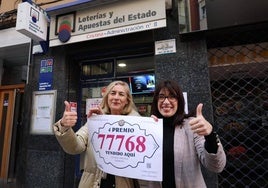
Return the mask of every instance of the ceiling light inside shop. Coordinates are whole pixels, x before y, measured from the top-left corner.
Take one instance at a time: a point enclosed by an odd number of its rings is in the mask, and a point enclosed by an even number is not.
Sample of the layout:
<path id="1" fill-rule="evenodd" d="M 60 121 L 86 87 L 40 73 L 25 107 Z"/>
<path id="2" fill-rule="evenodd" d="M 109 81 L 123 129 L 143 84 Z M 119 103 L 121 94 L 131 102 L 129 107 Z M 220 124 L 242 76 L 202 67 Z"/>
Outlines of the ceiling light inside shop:
<path id="1" fill-rule="evenodd" d="M 126 67 L 126 64 L 124 63 L 119 63 L 118 66 L 121 67 Z"/>

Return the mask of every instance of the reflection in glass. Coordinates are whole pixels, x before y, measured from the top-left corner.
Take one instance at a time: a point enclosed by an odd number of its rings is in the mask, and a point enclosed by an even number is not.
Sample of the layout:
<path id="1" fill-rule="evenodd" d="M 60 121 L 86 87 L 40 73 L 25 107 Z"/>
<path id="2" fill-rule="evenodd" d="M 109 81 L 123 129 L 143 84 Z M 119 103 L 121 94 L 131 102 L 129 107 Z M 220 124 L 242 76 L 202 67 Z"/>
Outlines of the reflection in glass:
<path id="1" fill-rule="evenodd" d="M 206 4 L 205 0 L 179 0 L 178 3 L 179 23 L 179 32 L 181 33 L 185 33 L 194 31 L 205 30 L 207 29 L 207 23 L 206 8 Z"/>
<path id="2" fill-rule="evenodd" d="M 154 56 L 144 56 L 146 57 L 142 57 L 127 59 L 117 59 L 116 63 L 116 67 L 117 75 L 121 75 L 119 76 L 125 75 L 141 73 L 148 72 L 152 72 L 154 69 Z M 119 66 L 123 64 L 126 66 Z"/>
<path id="3" fill-rule="evenodd" d="M 178 0 L 179 23 L 179 27 L 180 33 L 194 32 L 199 31 L 215 29 L 254 23 L 267 22 L 268 14 L 267 8 L 268 6 L 268 1 L 266 0 L 252 1 L 254 0 Z"/>
<path id="4" fill-rule="evenodd" d="M 99 76 L 106 76 L 113 73 L 113 62 L 111 61 L 104 62 L 87 64 L 82 65 L 82 74 L 84 77 Z"/>

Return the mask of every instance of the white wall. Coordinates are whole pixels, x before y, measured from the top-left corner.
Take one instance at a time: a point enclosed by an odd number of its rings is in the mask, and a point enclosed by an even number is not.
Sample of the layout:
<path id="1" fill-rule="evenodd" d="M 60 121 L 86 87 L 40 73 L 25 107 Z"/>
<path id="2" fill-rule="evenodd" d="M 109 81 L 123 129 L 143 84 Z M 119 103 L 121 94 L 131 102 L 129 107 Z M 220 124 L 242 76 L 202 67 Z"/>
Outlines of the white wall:
<path id="1" fill-rule="evenodd" d="M 15 28 L 7 28 L 9 29 L 0 30 L 0 51 L 2 47 L 6 47 L 16 45 L 28 43 L 30 43 L 30 38 L 16 31 Z"/>

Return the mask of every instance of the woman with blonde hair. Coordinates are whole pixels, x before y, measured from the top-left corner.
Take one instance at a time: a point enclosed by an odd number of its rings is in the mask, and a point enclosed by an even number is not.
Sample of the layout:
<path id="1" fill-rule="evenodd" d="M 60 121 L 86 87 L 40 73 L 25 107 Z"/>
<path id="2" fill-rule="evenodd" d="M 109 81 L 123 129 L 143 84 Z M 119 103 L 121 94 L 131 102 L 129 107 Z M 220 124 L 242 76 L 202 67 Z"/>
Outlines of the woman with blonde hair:
<path id="1" fill-rule="evenodd" d="M 114 87 L 119 85 L 123 87 L 128 92 L 122 93 L 126 95 L 127 104 L 121 109 L 117 112 L 121 115 L 126 115 L 131 113 L 135 113 L 136 111 L 136 109 L 135 104 L 134 104 L 132 95 L 131 95 L 129 87 L 127 83 L 122 81 L 115 81 L 111 83 L 106 87 L 106 90 L 103 95 L 103 99 L 100 105 L 100 107 L 102 110 L 104 114 L 109 114 L 113 113 L 110 111 L 114 108 L 111 109 L 109 103 L 109 94 L 112 95 L 116 94 L 112 91 Z M 114 111 L 113 115 L 115 113 Z"/>
<path id="2" fill-rule="evenodd" d="M 66 153 L 73 154 L 73 155 L 85 153 L 84 170 L 79 184 L 79 188 L 110 188 L 114 187 L 119 188 L 139 188 L 138 181 L 133 179 L 111 175 L 105 173 L 98 168 L 92 151 L 91 143 L 89 139 L 88 126 L 83 126 L 76 132 L 73 131 L 72 127 L 76 124 L 77 120 L 77 113 L 70 110 L 70 106 L 69 102 L 65 101 L 65 110 L 61 119 L 53 125 L 55 135 L 59 143 L 62 147 Z M 129 87 L 127 83 L 122 81 L 114 81 L 107 86 L 106 90 L 103 95 L 103 100 L 99 107 L 91 109 L 88 113 L 88 118 L 93 114 L 129 115 L 130 116 L 140 116 L 136 110 Z"/>

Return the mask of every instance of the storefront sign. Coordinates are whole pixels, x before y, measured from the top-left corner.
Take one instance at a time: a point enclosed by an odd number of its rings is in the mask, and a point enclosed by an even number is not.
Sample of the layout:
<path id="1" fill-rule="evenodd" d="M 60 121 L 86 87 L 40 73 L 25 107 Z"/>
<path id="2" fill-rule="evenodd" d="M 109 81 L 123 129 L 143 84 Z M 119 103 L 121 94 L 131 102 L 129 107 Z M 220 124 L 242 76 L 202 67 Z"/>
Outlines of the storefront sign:
<path id="1" fill-rule="evenodd" d="M 71 12 L 63 15 L 51 15 L 50 40 L 50 46 L 55 46 L 68 43 L 72 43 L 89 40 L 100 38 L 108 37 L 147 30 L 149 30 L 166 26 L 166 19 L 165 0 L 139 0 L 135 1 L 120 2 L 104 5 L 101 7 L 96 7 L 75 12 Z"/>
<path id="2" fill-rule="evenodd" d="M 17 18 L 16 23 L 16 30 L 21 33 L 36 41 L 45 41 L 47 38 L 48 20 L 45 12 L 41 8 L 34 5 L 29 4 L 28 2 L 26 2 L 18 4 Z"/>
<path id="3" fill-rule="evenodd" d="M 166 54 L 172 53 L 176 53 L 176 40 L 174 39 L 169 39 L 171 40 L 156 41 L 155 44 L 155 55 Z"/>
<path id="4" fill-rule="evenodd" d="M 52 89 L 53 77 L 53 59 L 48 59 L 44 60 L 41 60 L 40 70 L 39 79 L 39 91 L 47 90 L 51 90 Z"/>
<path id="5" fill-rule="evenodd" d="M 153 118 L 146 117 L 109 115 L 96 115 L 88 118 L 89 136 L 91 142 L 98 167 L 105 172 L 114 175 L 138 179 L 157 181 L 162 181 L 162 156 L 163 124 L 162 119 L 159 119 L 157 123 Z"/>

